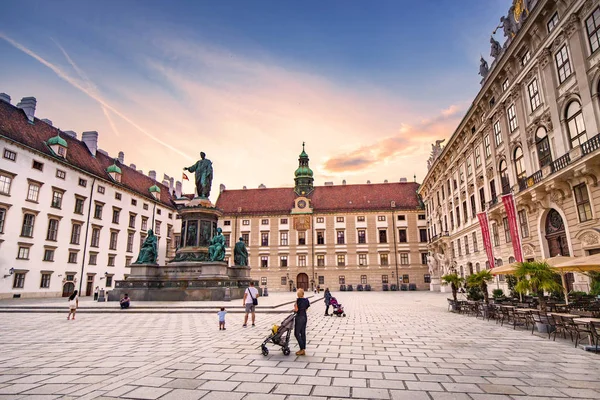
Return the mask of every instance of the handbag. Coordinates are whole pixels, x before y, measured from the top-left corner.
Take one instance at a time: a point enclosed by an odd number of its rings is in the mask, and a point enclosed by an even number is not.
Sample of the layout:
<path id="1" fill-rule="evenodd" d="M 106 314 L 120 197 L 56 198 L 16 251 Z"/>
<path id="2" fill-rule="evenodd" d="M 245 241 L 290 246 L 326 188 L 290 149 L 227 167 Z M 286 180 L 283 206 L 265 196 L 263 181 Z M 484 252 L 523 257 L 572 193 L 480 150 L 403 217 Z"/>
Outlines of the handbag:
<path id="1" fill-rule="evenodd" d="M 253 301 L 253 305 L 255 306 L 258 305 L 258 300 L 252 296 L 252 294 L 250 290 L 249 289 L 248 287 L 248 292 Z"/>

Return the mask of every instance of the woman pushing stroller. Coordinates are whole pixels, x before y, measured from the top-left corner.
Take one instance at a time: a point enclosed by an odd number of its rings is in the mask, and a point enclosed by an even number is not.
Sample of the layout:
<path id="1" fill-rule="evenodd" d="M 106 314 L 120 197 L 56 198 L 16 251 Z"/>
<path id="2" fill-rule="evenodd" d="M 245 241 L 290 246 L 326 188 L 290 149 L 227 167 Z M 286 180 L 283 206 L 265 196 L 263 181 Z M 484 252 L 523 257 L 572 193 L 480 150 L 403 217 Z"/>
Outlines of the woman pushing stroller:
<path id="1" fill-rule="evenodd" d="M 331 304 L 331 299 L 332 297 L 330 292 L 328 288 L 326 288 L 324 294 L 324 301 L 326 306 L 325 315 L 325 316 L 329 316 L 328 311 Z"/>

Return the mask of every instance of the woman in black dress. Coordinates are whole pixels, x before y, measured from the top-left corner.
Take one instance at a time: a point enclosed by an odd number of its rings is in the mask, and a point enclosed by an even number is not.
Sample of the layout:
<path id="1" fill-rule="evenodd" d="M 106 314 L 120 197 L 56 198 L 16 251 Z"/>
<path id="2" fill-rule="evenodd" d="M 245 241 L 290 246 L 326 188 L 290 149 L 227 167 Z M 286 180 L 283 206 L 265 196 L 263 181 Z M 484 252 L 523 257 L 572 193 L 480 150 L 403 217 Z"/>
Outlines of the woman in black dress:
<path id="1" fill-rule="evenodd" d="M 304 298 L 304 291 L 301 287 L 297 292 L 298 299 L 294 305 L 294 310 L 296 313 L 294 333 L 299 345 L 300 350 L 296 352 L 296 355 L 305 355 L 306 341 L 306 336 L 307 316 L 306 311 L 310 306 L 309 300 Z"/>

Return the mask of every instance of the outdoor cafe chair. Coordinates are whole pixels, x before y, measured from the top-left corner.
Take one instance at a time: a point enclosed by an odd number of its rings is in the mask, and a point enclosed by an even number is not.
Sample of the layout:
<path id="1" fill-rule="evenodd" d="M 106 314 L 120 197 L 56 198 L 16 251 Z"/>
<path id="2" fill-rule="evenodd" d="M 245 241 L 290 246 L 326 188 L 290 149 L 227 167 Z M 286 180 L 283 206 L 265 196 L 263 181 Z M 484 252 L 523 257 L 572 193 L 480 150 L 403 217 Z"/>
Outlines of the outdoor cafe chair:
<path id="1" fill-rule="evenodd" d="M 557 315 L 553 315 L 554 320 L 556 327 L 555 331 L 553 333 L 554 335 L 553 340 L 555 341 L 557 332 L 558 333 L 562 333 L 563 334 L 563 338 L 566 339 L 566 334 L 569 333 L 571 340 L 572 341 L 573 341 L 573 337 L 571 332 L 568 330 L 565 322 L 564 317 L 559 316 Z"/>
<path id="2" fill-rule="evenodd" d="M 550 336 L 555 329 L 555 324 L 553 318 L 545 313 L 535 310 L 530 313 L 533 322 L 532 325 L 532 335 L 533 335 L 536 324 L 548 325 L 550 327 L 548 330 L 548 340 Z"/>
<path id="3" fill-rule="evenodd" d="M 589 323 L 590 331 L 590 336 L 592 340 L 592 345 L 595 345 L 595 352 L 598 352 L 600 344 L 600 324 L 595 322 L 591 322 Z"/>
<path id="4" fill-rule="evenodd" d="M 580 340 L 587 337 L 591 337 L 592 334 L 588 324 L 586 323 L 578 323 L 573 320 L 573 318 L 567 318 L 570 320 L 567 324 L 567 329 L 571 331 L 575 336 L 575 347 L 579 346 L 578 345 Z"/>

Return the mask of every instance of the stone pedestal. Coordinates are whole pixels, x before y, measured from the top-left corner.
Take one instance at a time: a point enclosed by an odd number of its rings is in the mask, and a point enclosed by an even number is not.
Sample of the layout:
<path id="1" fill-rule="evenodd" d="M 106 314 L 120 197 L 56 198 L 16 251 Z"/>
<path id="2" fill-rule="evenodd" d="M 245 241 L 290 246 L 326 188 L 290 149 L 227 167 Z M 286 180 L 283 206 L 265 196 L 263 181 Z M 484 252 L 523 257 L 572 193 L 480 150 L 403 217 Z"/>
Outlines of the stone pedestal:
<path id="1" fill-rule="evenodd" d="M 433 277 L 431 278 L 430 287 L 430 291 L 439 292 L 441 287 L 440 280 L 440 278 L 438 277 Z"/>

